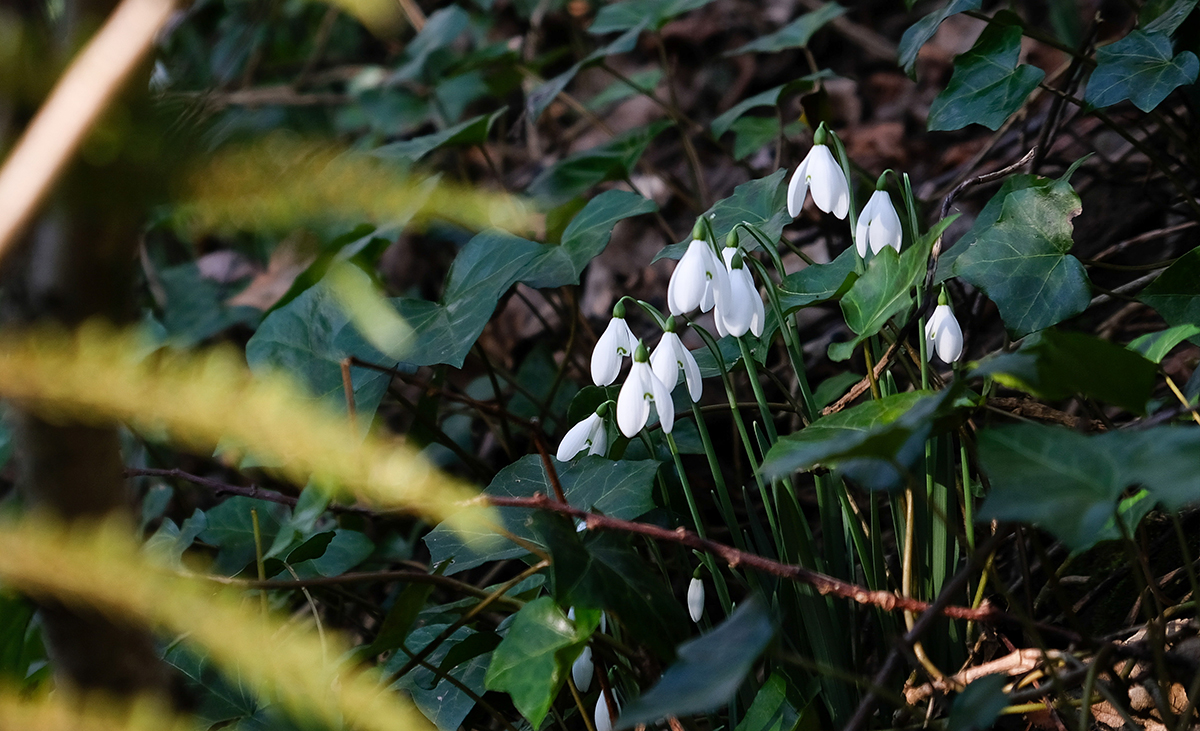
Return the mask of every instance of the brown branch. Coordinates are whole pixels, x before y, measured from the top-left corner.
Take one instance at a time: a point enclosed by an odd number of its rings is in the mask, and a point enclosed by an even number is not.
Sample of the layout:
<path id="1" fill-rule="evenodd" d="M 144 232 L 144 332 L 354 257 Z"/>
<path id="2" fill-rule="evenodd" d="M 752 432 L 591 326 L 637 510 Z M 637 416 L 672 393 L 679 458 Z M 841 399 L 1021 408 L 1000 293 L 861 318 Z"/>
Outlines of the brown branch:
<path id="1" fill-rule="evenodd" d="M 298 498 L 272 490 L 265 489 L 253 484 L 249 486 L 238 486 L 192 474 L 179 469 L 139 468 L 126 467 L 124 473 L 126 477 L 141 477 L 145 476 L 177 479 L 188 483 L 207 488 L 218 495 L 228 494 L 242 496 L 296 507 Z M 339 512 L 364 515 L 376 515 L 375 511 L 360 507 L 331 504 L 326 508 L 333 512 Z"/>
<path id="2" fill-rule="evenodd" d="M 481 496 L 485 500 L 496 507 L 512 507 L 544 510 L 584 520 L 589 530 L 612 530 L 643 535 L 659 540 L 675 543 L 712 554 L 724 560 L 730 567 L 744 566 L 775 576 L 810 585 L 820 594 L 836 596 L 862 604 L 880 607 L 886 611 L 926 612 L 932 609 L 947 617 L 977 621 L 991 621 L 1008 618 L 1006 614 L 989 606 L 976 609 L 949 605 L 940 606 L 885 591 L 873 591 L 861 586 L 795 565 L 786 564 L 701 537 L 681 527 L 673 530 L 653 525 L 618 519 L 582 510 L 551 499 L 546 495 L 539 493 L 527 498 L 517 497 Z"/>

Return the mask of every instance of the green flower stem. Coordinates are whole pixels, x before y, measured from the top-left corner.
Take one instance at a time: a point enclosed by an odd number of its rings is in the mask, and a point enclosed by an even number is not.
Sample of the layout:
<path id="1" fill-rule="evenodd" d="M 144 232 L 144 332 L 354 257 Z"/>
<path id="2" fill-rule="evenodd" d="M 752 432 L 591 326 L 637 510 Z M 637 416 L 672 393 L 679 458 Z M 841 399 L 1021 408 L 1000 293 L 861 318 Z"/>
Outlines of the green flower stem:
<path id="1" fill-rule="evenodd" d="M 839 136 L 830 129 L 829 136 L 833 140 L 838 159 L 846 179 L 849 199 L 848 220 L 852 239 L 857 227 L 857 212 L 851 165 L 844 145 Z M 856 271 L 861 274 L 864 269 L 864 260 L 859 255 L 856 259 Z"/>
<path id="2" fill-rule="evenodd" d="M 778 299 L 778 293 L 769 279 L 764 265 L 752 257 L 747 259 L 757 270 L 761 279 L 766 283 L 766 289 L 772 310 L 780 324 L 790 361 L 800 389 L 804 411 L 801 415 L 806 426 L 816 418 L 812 392 L 806 374 L 802 349 L 799 344 L 799 340 L 792 318 L 785 317 Z"/>
<path id="3" fill-rule="evenodd" d="M 781 551 L 783 545 L 782 538 L 772 503 L 769 499 L 760 468 L 753 446 L 737 405 L 737 399 L 722 356 L 715 340 L 704 328 L 692 322 L 691 327 L 699 334 L 711 351 L 717 364 L 726 393 L 731 413 L 751 466 L 752 472 L 761 496 L 777 549 Z"/>
<path id="4" fill-rule="evenodd" d="M 960 461 L 962 477 L 963 493 L 964 525 L 968 551 L 974 551 L 975 543 L 973 509 L 973 496 L 971 492 L 969 464 L 967 447 L 964 436 L 960 435 L 959 441 Z"/>
<path id="5" fill-rule="evenodd" d="M 732 503 L 730 499 L 719 461 L 715 452 L 704 418 L 697 404 L 693 402 L 692 410 L 695 421 L 713 478 L 716 489 L 717 502 L 727 527 L 730 531 L 736 547 L 742 550 L 747 550 L 746 544 L 739 529 Z"/>
<path id="6" fill-rule="evenodd" d="M 766 398 L 758 378 L 757 366 L 744 337 L 736 338 L 742 353 L 742 358 L 746 368 L 748 377 L 763 419 L 763 424 L 768 437 L 763 453 L 779 439 L 773 421 L 773 417 L 767 404 Z"/>
<path id="7" fill-rule="evenodd" d="M 867 371 L 867 375 L 873 399 L 878 400 L 881 398 L 881 394 L 878 382 L 875 376 L 874 369 L 875 363 L 872 350 L 871 345 L 869 340 L 863 340 L 863 346 L 864 358 L 866 362 Z"/>
<path id="8" fill-rule="evenodd" d="M 669 448 L 672 455 L 677 474 L 683 489 L 693 521 L 696 534 L 703 539 L 707 537 L 704 522 L 701 518 L 691 487 L 685 472 L 677 445 L 671 433 L 664 433 Z M 713 578 L 721 604 L 727 616 L 732 612 L 732 605 L 723 574 L 719 571 L 711 553 L 704 553 L 702 557 L 703 562 Z"/>

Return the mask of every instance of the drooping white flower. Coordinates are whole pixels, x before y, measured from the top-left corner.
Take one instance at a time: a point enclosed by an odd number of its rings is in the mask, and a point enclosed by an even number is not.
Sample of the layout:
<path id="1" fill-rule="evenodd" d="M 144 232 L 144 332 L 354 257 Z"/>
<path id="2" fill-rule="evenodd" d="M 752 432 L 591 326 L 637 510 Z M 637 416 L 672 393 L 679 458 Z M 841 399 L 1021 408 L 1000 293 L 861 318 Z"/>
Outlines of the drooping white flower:
<path id="1" fill-rule="evenodd" d="M 585 694 L 589 689 L 593 678 L 594 670 L 594 665 L 592 659 L 592 651 L 590 646 L 585 646 L 581 653 L 572 666 L 572 678 L 580 694 Z"/>
<path id="2" fill-rule="evenodd" d="M 612 731 L 612 721 L 608 706 L 605 698 L 605 694 L 601 692 L 597 701 L 594 714 L 594 724 L 596 731 Z"/>
<path id="3" fill-rule="evenodd" d="M 558 460 L 564 462 L 572 459 L 585 450 L 591 455 L 604 455 L 607 450 L 607 435 L 601 410 L 607 411 L 607 401 L 597 411 L 573 426 L 566 434 L 561 441 L 556 454 Z"/>
<path id="4" fill-rule="evenodd" d="M 649 417 L 651 401 L 655 405 L 664 433 L 670 433 L 673 427 L 674 409 L 669 390 L 654 373 L 650 366 L 645 346 L 639 341 L 634 353 L 634 361 L 629 374 L 619 393 L 617 401 L 617 423 L 622 433 L 627 437 L 632 438 L 644 427 Z"/>
<path id="5" fill-rule="evenodd" d="M 705 587 L 702 579 L 694 576 L 689 585 L 687 596 L 687 605 L 690 616 L 694 623 L 699 623 L 703 613 L 705 598 Z"/>
<path id="6" fill-rule="evenodd" d="M 963 348 L 963 336 L 961 328 L 948 304 L 939 304 L 935 309 L 926 325 L 925 332 L 927 343 L 927 353 L 936 352 L 939 358 L 946 363 L 951 363 L 956 361 L 961 357 Z"/>
<path id="7" fill-rule="evenodd" d="M 765 309 L 748 267 L 746 267 L 735 247 L 726 247 L 723 252 L 728 270 L 729 287 L 727 291 L 718 299 L 714 316 L 720 336 L 730 335 L 740 337 L 749 331 L 757 337 L 762 334 L 765 318 Z"/>
<path id="8" fill-rule="evenodd" d="M 669 280 L 667 298 L 670 312 L 674 315 L 681 315 L 699 308 L 705 312 L 709 311 L 713 306 L 717 297 L 727 286 L 725 269 L 709 244 L 701 238 L 697 237 L 692 240 L 687 250 L 676 266 Z"/>
<path id="9" fill-rule="evenodd" d="M 693 402 L 698 402 L 702 394 L 702 382 L 698 366 L 691 352 L 685 347 L 674 329 L 674 318 L 668 318 L 666 331 L 650 356 L 651 370 L 670 391 L 677 385 L 679 370 L 683 371 L 689 395 Z"/>
<path id="10" fill-rule="evenodd" d="M 855 244 L 860 257 L 865 257 L 869 245 L 871 252 L 877 254 L 887 245 L 899 252 L 901 248 L 902 236 L 902 228 L 900 219 L 887 192 L 877 188 L 869 200 L 858 218 L 855 235 Z"/>
<path id="11" fill-rule="evenodd" d="M 631 354 L 634 346 L 637 341 L 626 322 L 624 305 L 619 301 L 613 311 L 613 316 L 605 330 L 597 341 L 591 360 L 591 372 L 594 383 L 598 386 L 607 386 L 613 383 L 619 374 L 623 358 Z"/>
<path id="12" fill-rule="evenodd" d="M 828 147 L 824 143 L 827 134 L 823 123 L 814 134 L 814 145 L 794 173 L 789 184 L 787 199 L 789 215 L 796 217 L 801 213 L 807 193 L 811 190 L 814 202 L 821 211 L 832 213 L 839 219 L 846 219 L 849 207 L 849 190 L 845 174 Z"/>

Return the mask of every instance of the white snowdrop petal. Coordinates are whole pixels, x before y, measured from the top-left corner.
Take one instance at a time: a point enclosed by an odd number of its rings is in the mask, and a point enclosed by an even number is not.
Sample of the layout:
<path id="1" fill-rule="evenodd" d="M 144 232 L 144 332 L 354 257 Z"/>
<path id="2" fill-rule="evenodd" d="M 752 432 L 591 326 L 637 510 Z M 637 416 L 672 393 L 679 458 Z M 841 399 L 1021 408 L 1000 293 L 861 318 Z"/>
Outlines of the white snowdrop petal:
<path id="1" fill-rule="evenodd" d="M 647 376 L 649 380 L 655 407 L 658 413 L 660 424 L 664 432 L 669 434 L 673 430 L 674 418 L 674 408 L 671 396 L 671 389 L 664 385 L 653 373 L 648 371 Z"/>
<path id="2" fill-rule="evenodd" d="M 630 352 L 629 340 L 632 335 L 624 319 L 613 317 L 598 340 L 591 357 L 591 373 L 594 383 L 598 386 L 607 386 L 613 383 L 619 375 L 622 357 Z"/>
<path id="3" fill-rule="evenodd" d="M 612 722 L 608 706 L 603 692 L 601 693 L 595 706 L 594 719 L 594 724 L 596 731 L 612 731 Z"/>
<path id="4" fill-rule="evenodd" d="M 653 373 L 660 381 L 670 389 L 674 388 L 678 380 L 678 368 L 676 356 L 669 340 L 669 336 L 673 336 L 673 333 L 665 333 L 662 339 L 650 356 L 649 362 Z"/>
<path id="5" fill-rule="evenodd" d="M 760 337 L 763 331 L 765 320 L 765 308 L 761 297 L 756 290 L 753 298 L 754 310 L 750 326 L 750 332 L 756 337 Z"/>
<path id="6" fill-rule="evenodd" d="M 815 145 L 809 155 L 810 162 L 807 173 L 811 195 L 818 208 L 827 213 L 832 212 L 837 201 L 837 188 L 835 180 L 835 173 L 840 176 L 841 172 L 826 145 Z"/>
<path id="7" fill-rule="evenodd" d="M 869 241 L 871 205 L 875 200 L 872 198 L 862 212 L 857 222 L 854 239 L 857 252 L 860 258 L 865 258 L 869 247 Z"/>
<path id="8" fill-rule="evenodd" d="M 694 357 L 690 351 L 685 348 L 681 348 L 681 361 L 690 398 L 694 403 L 699 401 L 702 395 L 702 378 L 697 364 Z"/>
<path id="9" fill-rule="evenodd" d="M 676 266 L 668 286 L 668 304 L 673 315 L 680 315 L 693 310 L 699 305 L 704 294 L 704 290 L 709 278 L 708 247 L 707 243 L 699 239 L 694 239 Z"/>
<path id="10" fill-rule="evenodd" d="M 693 576 L 690 583 L 687 594 L 687 605 L 690 616 L 694 623 L 699 623 L 703 613 L 705 598 L 705 587 L 702 579 Z"/>
<path id="11" fill-rule="evenodd" d="M 590 688 L 594 672 L 594 665 L 592 659 L 592 651 L 590 646 L 585 646 L 583 650 L 572 666 L 572 678 L 580 694 L 586 694 Z"/>
<path id="12" fill-rule="evenodd" d="M 721 310 L 725 328 L 729 334 L 738 338 L 749 331 L 754 314 L 754 299 L 758 296 L 754 287 L 752 278 L 748 270 L 744 268 L 730 271 L 730 293 L 728 306 L 722 305 Z"/>
<path id="13" fill-rule="evenodd" d="M 596 423 L 602 423 L 601 418 L 594 413 L 573 426 L 564 436 L 558 448 L 556 455 L 557 459 L 562 462 L 569 461 L 581 452 L 588 448 Z"/>
<path id="14" fill-rule="evenodd" d="M 603 419 L 599 419 L 593 428 L 589 450 L 589 455 L 598 455 L 603 456 L 607 454 L 608 438 Z"/>
<path id="15" fill-rule="evenodd" d="M 800 164 L 793 175 L 789 184 L 787 199 L 788 213 L 794 218 L 800 215 L 808 191 L 807 170 L 812 153 L 811 150 L 809 154 Z"/>
<path id="16" fill-rule="evenodd" d="M 644 427 L 649 416 L 649 403 L 646 398 L 650 385 L 646 380 L 653 377 L 648 364 L 635 362 L 618 395 L 617 404 L 617 422 L 620 430 L 627 438 L 632 438 Z"/>

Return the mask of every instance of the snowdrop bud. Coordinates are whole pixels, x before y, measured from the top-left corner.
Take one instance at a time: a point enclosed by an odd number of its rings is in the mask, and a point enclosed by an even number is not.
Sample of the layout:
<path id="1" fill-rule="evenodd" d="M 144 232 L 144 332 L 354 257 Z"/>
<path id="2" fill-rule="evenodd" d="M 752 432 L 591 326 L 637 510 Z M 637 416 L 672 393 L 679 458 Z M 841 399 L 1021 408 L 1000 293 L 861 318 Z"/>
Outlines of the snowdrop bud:
<path id="1" fill-rule="evenodd" d="M 594 667 L 592 659 L 592 651 L 590 646 L 585 646 L 581 653 L 572 666 L 572 678 L 580 694 L 585 694 L 589 690 L 592 680 L 594 672 Z"/>
<path id="2" fill-rule="evenodd" d="M 595 706 L 594 719 L 594 724 L 596 731 L 612 731 L 612 722 L 608 706 L 605 699 L 605 695 L 602 691 Z"/>
<path id="3" fill-rule="evenodd" d="M 927 353 L 935 352 L 944 363 L 953 363 L 961 357 L 963 348 L 963 336 L 960 326 L 948 304 L 938 304 L 926 325 L 925 333 L 927 340 Z"/>
<path id="4" fill-rule="evenodd" d="M 629 374 L 619 393 L 617 401 L 617 422 L 622 434 L 630 438 L 636 435 L 645 425 L 649 417 L 650 403 L 654 404 L 658 412 L 661 425 L 664 433 L 670 433 L 673 427 L 674 417 L 674 409 L 669 390 L 654 373 L 648 361 L 649 357 L 643 343 L 639 341 L 634 354 L 634 362 Z"/>
<path id="5" fill-rule="evenodd" d="M 705 589 L 703 580 L 698 577 L 693 576 L 689 585 L 687 596 L 687 605 L 690 616 L 694 623 L 699 623 L 703 613 L 705 598 Z"/>
<path id="6" fill-rule="evenodd" d="M 858 219 L 855 234 L 855 244 L 860 257 L 865 257 L 869 245 L 871 252 L 877 254 L 887 245 L 899 252 L 901 248 L 902 232 L 901 222 L 888 193 L 884 190 L 878 188 L 868 201 Z"/>
<path id="7" fill-rule="evenodd" d="M 824 144 L 826 132 L 823 122 L 814 135 L 814 145 L 805 158 L 797 168 L 789 184 L 787 199 L 789 215 L 795 217 L 800 214 L 807 194 L 811 190 L 813 200 L 819 209 L 827 213 L 832 212 L 838 219 L 846 219 L 849 207 L 849 189 L 844 172 L 833 156 L 828 146 Z"/>
<path id="8" fill-rule="evenodd" d="M 607 450 L 607 435 L 604 424 L 602 411 L 607 412 L 607 404 L 601 404 L 597 411 L 572 427 L 563 438 L 556 453 L 557 459 L 562 462 L 566 462 L 586 450 L 591 455 L 604 455 Z"/>
<path id="9" fill-rule="evenodd" d="M 625 312 L 623 304 L 618 302 L 613 311 L 613 316 L 605 330 L 598 340 L 593 352 L 591 362 L 591 372 L 594 383 L 598 386 L 607 386 L 613 383 L 619 374 L 623 358 L 630 355 L 635 339 L 624 318 Z"/>

